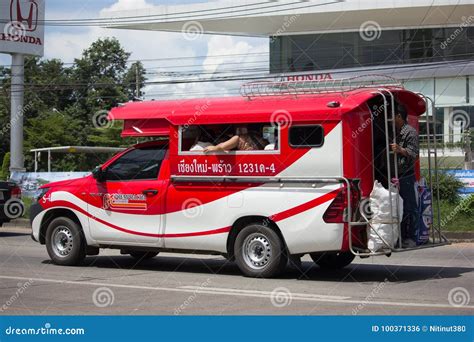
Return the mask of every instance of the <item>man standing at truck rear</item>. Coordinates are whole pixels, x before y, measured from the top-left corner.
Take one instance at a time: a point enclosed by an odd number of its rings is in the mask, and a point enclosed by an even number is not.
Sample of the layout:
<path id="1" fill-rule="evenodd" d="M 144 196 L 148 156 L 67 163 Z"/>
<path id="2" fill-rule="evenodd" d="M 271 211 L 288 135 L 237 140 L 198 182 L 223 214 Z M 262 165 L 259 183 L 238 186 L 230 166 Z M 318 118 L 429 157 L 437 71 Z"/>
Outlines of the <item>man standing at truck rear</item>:
<path id="1" fill-rule="evenodd" d="M 407 123 L 408 113 L 406 107 L 401 104 L 396 104 L 396 110 L 395 123 L 397 132 L 396 143 L 390 145 L 395 154 L 397 154 L 400 195 L 403 200 L 403 216 L 401 224 L 402 242 L 404 248 L 416 247 L 416 236 L 417 218 L 418 214 L 415 187 L 415 163 L 418 157 L 419 151 L 419 147 L 418 134 L 415 128 L 414 128 Z"/>

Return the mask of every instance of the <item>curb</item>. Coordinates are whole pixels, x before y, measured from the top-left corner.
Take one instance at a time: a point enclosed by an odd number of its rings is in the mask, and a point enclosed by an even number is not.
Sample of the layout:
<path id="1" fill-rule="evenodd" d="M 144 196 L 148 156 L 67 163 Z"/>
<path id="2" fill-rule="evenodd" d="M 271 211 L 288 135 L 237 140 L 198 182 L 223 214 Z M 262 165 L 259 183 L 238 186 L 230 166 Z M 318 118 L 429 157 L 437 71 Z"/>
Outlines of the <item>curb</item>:
<path id="1" fill-rule="evenodd" d="M 23 218 L 19 218 L 12 221 L 3 223 L 3 227 L 24 228 L 31 228 L 31 225 L 29 219 Z"/>
<path id="2" fill-rule="evenodd" d="M 474 242 L 474 232 L 470 231 L 466 232 L 445 232 L 444 234 L 449 241 L 453 242 Z"/>

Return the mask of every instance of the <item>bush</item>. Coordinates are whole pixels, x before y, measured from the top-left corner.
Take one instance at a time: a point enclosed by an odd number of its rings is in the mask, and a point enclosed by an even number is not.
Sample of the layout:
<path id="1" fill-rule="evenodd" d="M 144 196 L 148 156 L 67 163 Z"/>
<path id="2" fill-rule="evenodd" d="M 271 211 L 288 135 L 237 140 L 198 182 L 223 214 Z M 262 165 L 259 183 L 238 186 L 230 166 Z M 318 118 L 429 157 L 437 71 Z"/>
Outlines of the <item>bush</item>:
<path id="1" fill-rule="evenodd" d="M 442 200 L 444 200 L 450 203 L 456 203 L 460 200 L 459 191 L 464 186 L 463 182 L 458 179 L 452 175 L 444 172 L 438 172 L 438 179 L 440 198 Z M 433 195 L 435 195 L 437 190 L 436 184 L 433 184 Z M 429 177 L 426 171 L 423 176 L 429 183 Z M 432 177 L 435 182 L 435 176 L 433 173 Z"/>

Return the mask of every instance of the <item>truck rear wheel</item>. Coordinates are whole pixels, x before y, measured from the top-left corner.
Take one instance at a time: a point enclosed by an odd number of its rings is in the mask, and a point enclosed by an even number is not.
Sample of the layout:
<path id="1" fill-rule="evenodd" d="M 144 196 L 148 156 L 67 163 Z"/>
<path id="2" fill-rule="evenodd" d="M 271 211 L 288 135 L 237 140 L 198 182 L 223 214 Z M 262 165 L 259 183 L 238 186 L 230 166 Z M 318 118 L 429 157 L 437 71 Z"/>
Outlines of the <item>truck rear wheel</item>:
<path id="1" fill-rule="evenodd" d="M 336 253 L 314 253 L 310 254 L 310 255 L 314 262 L 324 269 L 339 269 L 343 268 L 351 263 L 355 259 L 355 255 L 350 252 L 340 252 Z"/>
<path id="2" fill-rule="evenodd" d="M 46 232 L 46 245 L 47 251 L 52 261 L 56 264 L 70 266 L 76 265 L 82 262 L 86 255 L 86 243 L 83 234 L 79 225 L 68 217 L 57 217 L 49 225 Z"/>
<path id="3" fill-rule="evenodd" d="M 277 275 L 283 271 L 288 262 L 288 258 L 285 252 L 284 244 L 276 232 L 270 228 L 258 224 L 254 224 L 246 227 L 239 232 L 234 242 L 235 259 L 239 268 L 245 276 L 254 277 L 272 277 Z"/>
<path id="4" fill-rule="evenodd" d="M 132 257 L 140 261 L 143 260 L 150 259 L 158 255 L 158 252 L 149 252 L 139 251 L 135 251 L 129 253 Z"/>

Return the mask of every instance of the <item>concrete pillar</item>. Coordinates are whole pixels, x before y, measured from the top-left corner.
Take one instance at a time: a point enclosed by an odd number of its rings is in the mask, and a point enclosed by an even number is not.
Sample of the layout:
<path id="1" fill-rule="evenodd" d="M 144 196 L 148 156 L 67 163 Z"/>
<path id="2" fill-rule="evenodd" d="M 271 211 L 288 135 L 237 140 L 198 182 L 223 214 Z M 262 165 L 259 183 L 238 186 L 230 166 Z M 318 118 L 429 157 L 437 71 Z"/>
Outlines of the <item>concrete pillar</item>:
<path id="1" fill-rule="evenodd" d="M 24 165 L 23 146 L 23 121 L 24 107 L 23 109 L 24 101 L 24 55 L 20 54 L 12 54 L 11 81 L 11 98 L 10 141 L 10 150 L 11 154 L 10 165 L 10 172 L 19 171 L 25 171 Z"/>
<path id="2" fill-rule="evenodd" d="M 450 109 L 449 107 L 445 107 L 444 109 L 443 132 L 443 141 L 445 144 L 450 142 L 451 128 L 449 123 L 450 121 Z"/>

